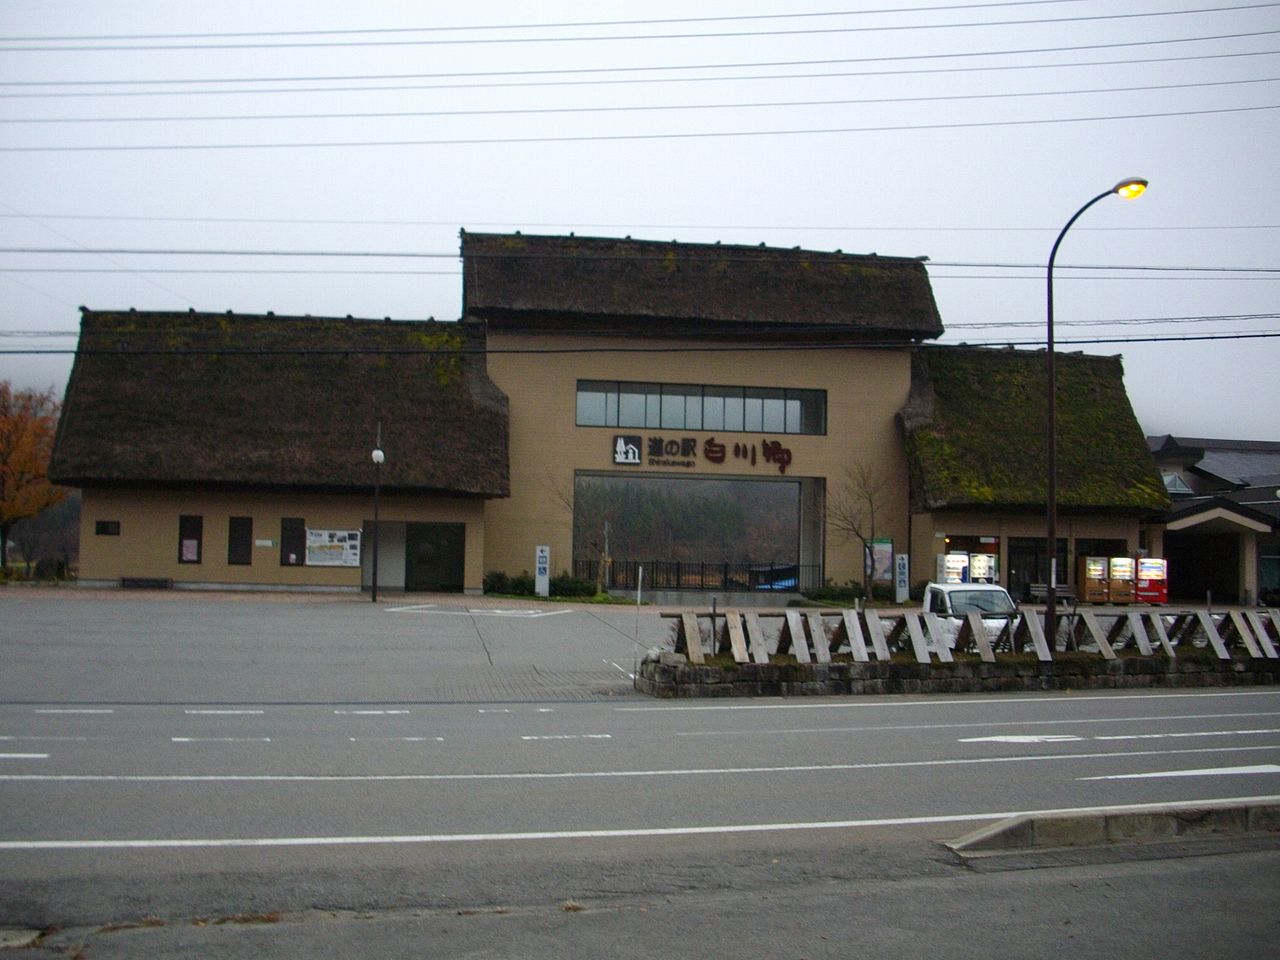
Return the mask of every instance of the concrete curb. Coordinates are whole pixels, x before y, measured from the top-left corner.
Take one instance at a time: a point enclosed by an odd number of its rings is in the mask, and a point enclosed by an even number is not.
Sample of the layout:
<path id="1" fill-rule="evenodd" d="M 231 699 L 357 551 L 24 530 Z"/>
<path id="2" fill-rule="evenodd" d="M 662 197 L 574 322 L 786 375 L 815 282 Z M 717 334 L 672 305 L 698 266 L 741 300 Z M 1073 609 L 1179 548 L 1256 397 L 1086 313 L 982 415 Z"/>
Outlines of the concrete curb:
<path id="1" fill-rule="evenodd" d="M 1202 804 L 1166 806 L 1158 805 L 1116 808 L 1101 808 L 1064 814 L 1017 816 L 981 828 L 945 845 L 954 852 L 967 856 L 1150 842 L 1219 839 L 1250 833 L 1263 834 L 1280 832 L 1280 797 L 1243 801 L 1206 802 Z"/>

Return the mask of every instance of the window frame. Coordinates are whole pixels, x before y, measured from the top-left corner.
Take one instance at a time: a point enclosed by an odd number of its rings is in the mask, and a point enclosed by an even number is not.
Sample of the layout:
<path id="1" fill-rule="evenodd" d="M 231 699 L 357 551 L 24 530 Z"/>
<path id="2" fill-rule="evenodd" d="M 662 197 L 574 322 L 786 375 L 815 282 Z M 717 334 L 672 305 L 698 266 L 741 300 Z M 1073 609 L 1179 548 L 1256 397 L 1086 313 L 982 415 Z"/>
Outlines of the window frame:
<path id="1" fill-rule="evenodd" d="M 306 556 L 306 523 L 304 518 L 296 517 L 282 517 L 280 523 L 280 566 L 285 567 L 305 566 Z M 291 555 L 295 558 L 290 560 L 291 550 L 291 545 L 294 549 Z"/>
<path id="2" fill-rule="evenodd" d="M 608 427 L 649 430 L 666 430 L 806 436 L 827 436 L 827 390 L 811 388 L 755 387 L 715 384 L 678 384 L 632 381 L 611 381 L 578 379 L 575 397 L 575 425 L 581 427 Z"/>
<path id="3" fill-rule="evenodd" d="M 178 532 L 178 563 L 186 565 L 198 565 L 202 563 L 203 557 L 203 515 L 179 515 Z M 194 544 L 194 557 L 189 557 L 188 544 Z"/>
<path id="4" fill-rule="evenodd" d="M 235 566 L 252 566 L 253 538 L 253 518 L 249 516 L 230 516 L 228 523 L 228 547 L 227 564 Z"/>

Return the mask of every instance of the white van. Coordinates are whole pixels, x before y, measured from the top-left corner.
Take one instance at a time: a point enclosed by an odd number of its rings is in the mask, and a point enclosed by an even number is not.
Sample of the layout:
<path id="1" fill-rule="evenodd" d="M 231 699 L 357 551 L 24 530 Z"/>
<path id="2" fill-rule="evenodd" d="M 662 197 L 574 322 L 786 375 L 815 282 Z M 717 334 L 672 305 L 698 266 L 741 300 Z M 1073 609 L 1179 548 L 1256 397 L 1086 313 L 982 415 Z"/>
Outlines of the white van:
<path id="1" fill-rule="evenodd" d="M 923 600 L 923 610 L 927 613 L 962 616 L 971 611 L 987 616 L 1009 616 L 1016 612 L 1016 605 L 1006 589 L 998 584 L 978 583 L 931 583 L 926 584 Z"/>

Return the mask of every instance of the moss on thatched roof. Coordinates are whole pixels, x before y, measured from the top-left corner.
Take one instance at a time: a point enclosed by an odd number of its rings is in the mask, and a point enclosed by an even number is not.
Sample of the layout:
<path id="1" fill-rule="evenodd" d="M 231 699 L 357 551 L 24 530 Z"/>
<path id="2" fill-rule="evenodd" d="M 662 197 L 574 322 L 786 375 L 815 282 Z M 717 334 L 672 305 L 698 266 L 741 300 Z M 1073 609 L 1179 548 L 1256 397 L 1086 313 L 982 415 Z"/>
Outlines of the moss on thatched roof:
<path id="1" fill-rule="evenodd" d="M 911 397 L 900 415 L 912 478 L 914 509 L 971 508 L 1041 508 L 1046 503 L 1046 365 L 1044 352 L 926 346 L 914 351 Z M 1058 353 L 1056 361 L 1057 401 L 1057 499 L 1061 511 L 1117 511 L 1139 513 L 1167 509 L 1170 501 L 1126 395 L 1120 358 Z"/>
<path id="2" fill-rule="evenodd" d="M 70 485 L 141 484 L 367 490 L 373 479 L 370 455 L 381 420 L 386 461 L 381 476 L 384 488 L 478 496 L 504 496 L 508 494 L 507 398 L 486 376 L 482 354 L 462 349 L 475 334 L 461 324 L 189 313 L 99 312 L 84 310 L 76 359 L 68 386 L 51 469 L 58 482 Z"/>
<path id="3" fill-rule="evenodd" d="M 794 337 L 807 333 L 827 337 L 916 341 L 941 335 L 942 326 L 924 264 L 918 259 L 759 247 L 576 237 L 463 233 L 465 314 L 497 325 L 591 333 L 623 328 L 629 333 L 668 335 L 723 333 Z"/>

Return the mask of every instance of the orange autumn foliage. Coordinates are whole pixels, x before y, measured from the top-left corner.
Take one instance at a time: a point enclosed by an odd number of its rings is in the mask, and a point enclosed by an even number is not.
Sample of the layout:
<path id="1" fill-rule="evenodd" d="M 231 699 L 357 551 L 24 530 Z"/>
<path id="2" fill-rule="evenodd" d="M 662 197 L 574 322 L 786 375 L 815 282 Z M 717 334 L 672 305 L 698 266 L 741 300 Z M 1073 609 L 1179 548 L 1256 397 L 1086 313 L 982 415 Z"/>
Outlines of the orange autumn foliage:
<path id="1" fill-rule="evenodd" d="M 18 520 L 34 516 L 65 498 L 66 491 L 51 484 L 48 479 L 48 470 L 60 407 L 53 391 L 13 390 L 9 381 L 0 381 L 0 563 L 7 569 L 7 551 L 10 531 Z"/>

